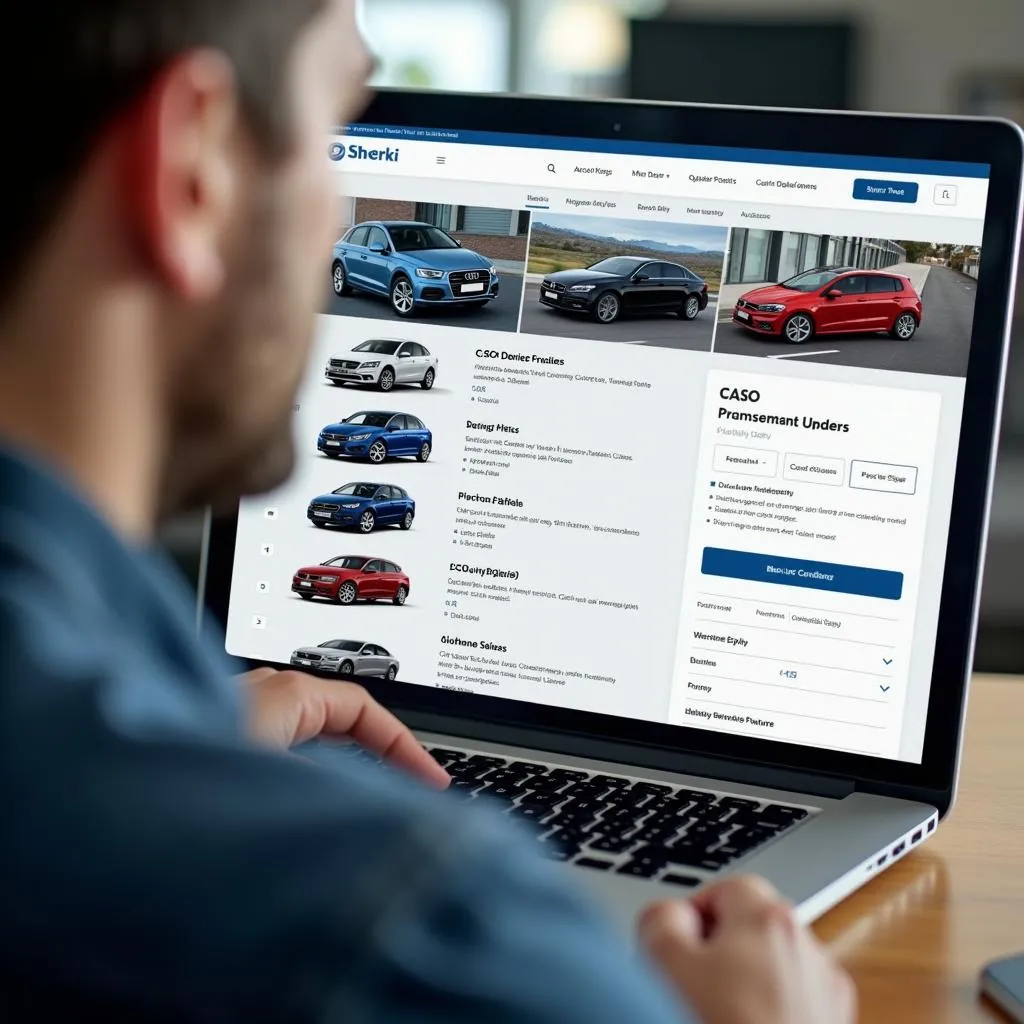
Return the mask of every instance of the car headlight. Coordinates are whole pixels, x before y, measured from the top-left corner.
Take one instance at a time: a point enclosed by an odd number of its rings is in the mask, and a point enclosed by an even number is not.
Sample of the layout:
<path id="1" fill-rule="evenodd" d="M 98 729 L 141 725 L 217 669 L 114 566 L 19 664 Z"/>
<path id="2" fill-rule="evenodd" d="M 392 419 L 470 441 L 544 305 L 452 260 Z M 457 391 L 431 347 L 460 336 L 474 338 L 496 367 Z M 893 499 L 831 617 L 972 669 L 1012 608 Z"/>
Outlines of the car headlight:
<path id="1" fill-rule="evenodd" d="M 576 285 L 570 287 L 569 291 L 575 293 L 589 293 L 597 286 L 592 284 L 584 284 L 582 285 Z"/>
<path id="2" fill-rule="evenodd" d="M 489 272 L 492 277 L 498 277 L 498 269 L 494 266 L 489 267 Z"/>
<path id="3" fill-rule="evenodd" d="M 316 577 L 319 581 L 327 583 L 331 583 L 335 582 L 335 577 L 328 575 L 321 575 Z"/>
<path id="4" fill-rule="evenodd" d="M 363 433 L 361 434 L 353 435 L 347 440 L 352 441 L 362 441 L 368 439 L 371 435 L 368 433 Z"/>
<path id="5" fill-rule="evenodd" d="M 416 268 L 416 276 L 428 279 L 440 279 L 445 276 L 443 271 L 424 268 Z"/>
<path id="6" fill-rule="evenodd" d="M 358 509 L 361 505 L 358 503 L 343 503 L 340 508 L 347 509 Z"/>
<path id="7" fill-rule="evenodd" d="M 774 313 L 783 312 L 786 307 L 781 304 L 765 304 L 758 307 L 761 312 Z"/>
<path id="8" fill-rule="evenodd" d="M 381 361 L 377 360 L 378 361 L 371 361 L 360 363 L 359 369 L 369 369 L 379 367 Z"/>
<path id="9" fill-rule="evenodd" d="M 321 659 L 325 662 L 337 662 L 341 660 L 341 654 L 324 654 Z"/>

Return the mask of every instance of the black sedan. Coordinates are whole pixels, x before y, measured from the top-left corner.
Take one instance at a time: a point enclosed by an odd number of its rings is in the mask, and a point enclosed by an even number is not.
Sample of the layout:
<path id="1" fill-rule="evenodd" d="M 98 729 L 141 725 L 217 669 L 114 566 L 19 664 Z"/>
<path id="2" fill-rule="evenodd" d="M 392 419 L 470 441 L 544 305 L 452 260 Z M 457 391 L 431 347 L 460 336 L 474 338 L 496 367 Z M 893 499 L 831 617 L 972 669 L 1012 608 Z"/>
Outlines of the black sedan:
<path id="1" fill-rule="evenodd" d="M 558 310 L 586 314 L 601 323 L 611 323 L 624 315 L 641 315 L 659 313 L 674 313 L 684 320 L 693 320 L 707 307 L 708 291 L 706 282 L 684 266 L 675 263 L 628 256 L 614 256 L 602 260 L 584 269 L 561 271 L 545 276 L 540 287 L 540 303 Z"/>

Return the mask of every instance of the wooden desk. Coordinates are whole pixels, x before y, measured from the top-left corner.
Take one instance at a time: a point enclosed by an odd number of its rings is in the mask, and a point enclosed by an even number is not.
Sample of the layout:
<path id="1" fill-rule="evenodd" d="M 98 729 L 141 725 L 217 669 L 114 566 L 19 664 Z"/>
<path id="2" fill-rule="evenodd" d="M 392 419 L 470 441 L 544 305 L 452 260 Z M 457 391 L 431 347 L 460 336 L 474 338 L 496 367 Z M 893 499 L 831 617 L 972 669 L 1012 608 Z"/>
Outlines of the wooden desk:
<path id="1" fill-rule="evenodd" d="M 932 839 L 820 920 L 815 928 L 852 973 L 860 990 L 862 1024 L 886 1022 L 993 1022 L 1004 1018 L 977 999 L 978 970 L 990 959 L 1024 950 L 1024 677 L 977 677 L 972 685 L 959 797 L 951 814 Z"/>

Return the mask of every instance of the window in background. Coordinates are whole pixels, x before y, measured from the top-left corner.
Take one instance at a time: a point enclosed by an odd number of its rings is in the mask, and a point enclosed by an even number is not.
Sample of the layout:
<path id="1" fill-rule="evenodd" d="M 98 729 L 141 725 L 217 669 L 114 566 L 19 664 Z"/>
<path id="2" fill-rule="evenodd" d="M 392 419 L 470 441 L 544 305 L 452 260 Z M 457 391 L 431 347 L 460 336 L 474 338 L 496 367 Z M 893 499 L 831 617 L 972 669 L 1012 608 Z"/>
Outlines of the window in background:
<path id="1" fill-rule="evenodd" d="M 360 21 L 371 48 L 382 64 L 372 82 L 376 86 L 486 92 L 507 90 L 511 87 L 510 74 L 511 33 L 509 0 L 363 0 L 360 10 Z"/>

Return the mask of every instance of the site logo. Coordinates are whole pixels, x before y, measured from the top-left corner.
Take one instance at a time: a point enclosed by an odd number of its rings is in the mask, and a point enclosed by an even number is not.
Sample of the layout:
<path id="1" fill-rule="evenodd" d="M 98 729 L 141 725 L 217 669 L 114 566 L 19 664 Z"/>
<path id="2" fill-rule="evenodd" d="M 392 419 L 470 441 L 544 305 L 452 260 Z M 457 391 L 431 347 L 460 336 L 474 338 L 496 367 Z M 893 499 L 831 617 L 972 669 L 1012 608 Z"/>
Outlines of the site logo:
<path id="1" fill-rule="evenodd" d="M 331 142 L 327 153 L 331 161 L 338 162 L 344 159 L 385 163 L 397 163 L 399 158 L 399 149 L 395 147 L 382 147 L 370 148 L 357 143 L 344 144 L 339 142 Z"/>

